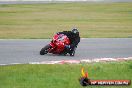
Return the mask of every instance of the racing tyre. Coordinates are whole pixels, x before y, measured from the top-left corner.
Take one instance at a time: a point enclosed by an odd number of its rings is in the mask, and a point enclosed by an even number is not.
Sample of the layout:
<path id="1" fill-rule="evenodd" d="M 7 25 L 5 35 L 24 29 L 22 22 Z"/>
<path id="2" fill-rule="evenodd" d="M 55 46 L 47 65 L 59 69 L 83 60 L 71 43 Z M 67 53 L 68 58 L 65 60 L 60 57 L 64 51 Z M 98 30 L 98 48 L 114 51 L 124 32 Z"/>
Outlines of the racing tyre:
<path id="1" fill-rule="evenodd" d="M 76 49 L 75 47 L 72 51 L 71 49 L 70 56 L 74 56 L 75 55 L 75 51 Z"/>
<path id="2" fill-rule="evenodd" d="M 47 45 L 41 49 L 40 54 L 41 55 L 47 54 L 49 49 L 52 47 L 48 44 L 49 45 Z"/>

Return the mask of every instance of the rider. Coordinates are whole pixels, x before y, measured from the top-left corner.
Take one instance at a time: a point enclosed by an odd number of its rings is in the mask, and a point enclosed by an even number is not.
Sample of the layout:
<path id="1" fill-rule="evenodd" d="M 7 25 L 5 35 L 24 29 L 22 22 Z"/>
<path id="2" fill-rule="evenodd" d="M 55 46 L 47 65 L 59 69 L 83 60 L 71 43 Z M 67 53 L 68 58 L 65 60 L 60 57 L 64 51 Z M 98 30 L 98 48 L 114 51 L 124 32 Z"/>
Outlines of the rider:
<path id="1" fill-rule="evenodd" d="M 71 43 L 69 45 L 65 45 L 65 52 L 67 52 L 72 56 L 74 56 L 75 50 L 76 49 L 79 42 L 80 42 L 80 38 L 78 29 L 76 28 L 74 28 L 70 31 L 65 31 L 56 33 L 58 34 L 62 34 L 66 35 L 69 39 Z"/>

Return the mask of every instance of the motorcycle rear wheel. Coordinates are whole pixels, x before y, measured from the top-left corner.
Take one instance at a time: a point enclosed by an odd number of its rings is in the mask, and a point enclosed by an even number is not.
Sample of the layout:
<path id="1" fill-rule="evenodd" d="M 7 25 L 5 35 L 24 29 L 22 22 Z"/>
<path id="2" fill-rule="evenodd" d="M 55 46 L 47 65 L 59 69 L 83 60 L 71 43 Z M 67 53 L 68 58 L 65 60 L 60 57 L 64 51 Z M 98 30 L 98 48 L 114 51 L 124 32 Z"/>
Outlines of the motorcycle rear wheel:
<path id="1" fill-rule="evenodd" d="M 49 45 L 47 45 L 41 49 L 40 54 L 41 55 L 47 54 L 48 53 L 48 49 L 52 47 L 48 44 Z"/>
<path id="2" fill-rule="evenodd" d="M 72 50 L 71 50 L 69 54 L 71 55 L 69 56 L 74 56 L 75 54 L 76 47 Z"/>

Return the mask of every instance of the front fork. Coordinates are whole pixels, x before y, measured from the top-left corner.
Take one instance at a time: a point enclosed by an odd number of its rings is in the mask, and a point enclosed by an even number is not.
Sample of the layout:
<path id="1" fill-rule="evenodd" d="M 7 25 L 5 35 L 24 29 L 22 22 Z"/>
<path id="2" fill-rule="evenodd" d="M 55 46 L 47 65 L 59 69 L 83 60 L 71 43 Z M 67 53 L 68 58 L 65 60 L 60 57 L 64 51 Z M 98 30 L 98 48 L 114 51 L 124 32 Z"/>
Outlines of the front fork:
<path id="1" fill-rule="evenodd" d="M 55 44 L 51 42 L 50 44 L 51 48 L 49 51 L 50 54 L 56 47 Z"/>

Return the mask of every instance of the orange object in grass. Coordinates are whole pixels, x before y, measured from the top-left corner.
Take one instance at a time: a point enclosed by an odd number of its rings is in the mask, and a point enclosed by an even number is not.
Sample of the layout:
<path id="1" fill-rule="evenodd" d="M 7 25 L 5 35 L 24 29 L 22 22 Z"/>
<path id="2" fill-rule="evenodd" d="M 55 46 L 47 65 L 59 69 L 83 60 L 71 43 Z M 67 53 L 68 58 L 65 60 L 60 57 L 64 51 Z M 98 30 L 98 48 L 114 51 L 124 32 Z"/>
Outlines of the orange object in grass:
<path id="1" fill-rule="evenodd" d="M 84 68 L 82 67 L 81 71 L 82 75 L 82 77 L 87 78 L 88 78 L 88 72 L 84 72 Z"/>

